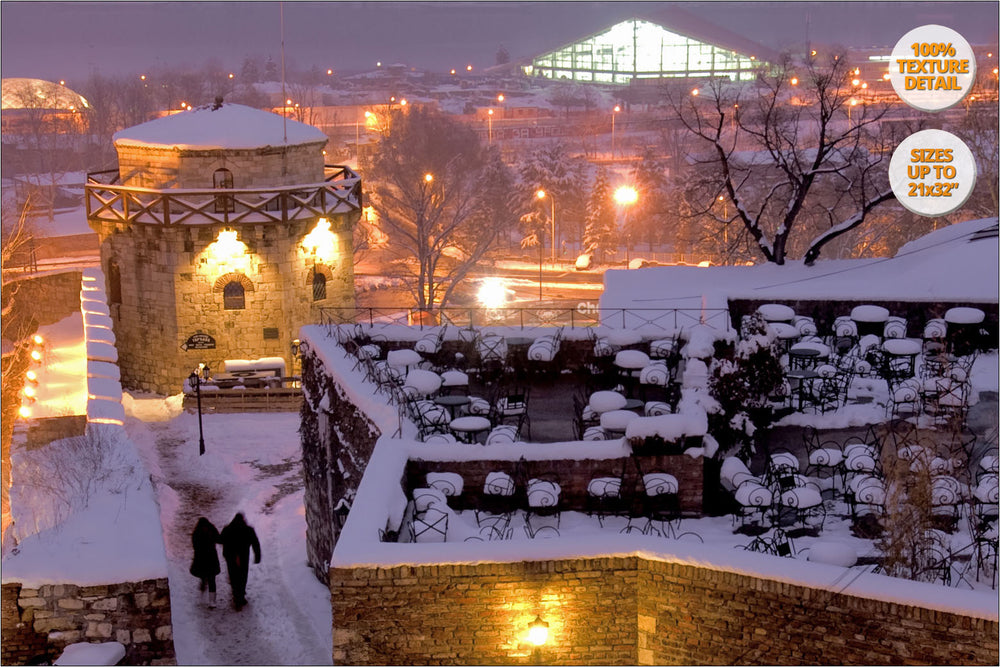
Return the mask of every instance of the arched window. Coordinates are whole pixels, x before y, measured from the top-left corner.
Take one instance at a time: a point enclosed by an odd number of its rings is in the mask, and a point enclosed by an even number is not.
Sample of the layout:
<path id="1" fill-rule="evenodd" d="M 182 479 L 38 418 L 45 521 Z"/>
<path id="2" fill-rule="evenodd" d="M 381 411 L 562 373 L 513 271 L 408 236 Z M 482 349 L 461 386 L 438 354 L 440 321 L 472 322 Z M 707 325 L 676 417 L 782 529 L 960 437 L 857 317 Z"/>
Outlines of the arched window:
<path id="1" fill-rule="evenodd" d="M 108 301 L 109 305 L 122 304 L 121 287 L 121 276 L 119 267 L 115 261 L 110 261 L 108 268 Z"/>
<path id="2" fill-rule="evenodd" d="M 224 305 L 224 309 L 229 310 L 238 310 L 245 309 L 245 291 L 243 285 L 237 281 L 233 281 L 226 284 L 223 290 Z"/>
<path id="3" fill-rule="evenodd" d="M 220 168 L 213 173 L 213 187 L 216 189 L 231 189 L 234 187 L 233 182 L 233 176 L 231 171 L 224 168 Z M 231 212 L 235 211 L 235 202 L 232 195 L 217 195 L 215 198 L 215 212 Z"/>
<path id="4" fill-rule="evenodd" d="M 323 273 L 316 271 L 313 276 L 312 284 L 313 300 L 318 301 L 325 300 L 327 297 L 327 278 Z"/>

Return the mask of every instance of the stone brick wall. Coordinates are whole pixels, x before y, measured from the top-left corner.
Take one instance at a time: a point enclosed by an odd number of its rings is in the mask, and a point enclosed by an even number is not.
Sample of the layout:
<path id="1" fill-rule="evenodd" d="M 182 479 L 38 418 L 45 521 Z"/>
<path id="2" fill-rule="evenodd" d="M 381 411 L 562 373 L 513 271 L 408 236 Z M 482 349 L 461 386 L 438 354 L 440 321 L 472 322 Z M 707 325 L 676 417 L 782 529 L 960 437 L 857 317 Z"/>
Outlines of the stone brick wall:
<path id="1" fill-rule="evenodd" d="M 352 503 L 376 442 L 381 434 L 379 428 L 352 403 L 341 386 L 330 375 L 316 355 L 307 351 L 302 356 L 302 384 L 307 400 L 303 400 L 300 430 L 303 454 L 304 486 L 304 500 L 307 529 L 307 560 L 320 580 L 327 583 L 329 563 L 342 525 L 338 519 L 337 506 L 344 507 L 341 502 Z"/>
<path id="2" fill-rule="evenodd" d="M 213 175 L 216 170 L 225 168 L 232 172 L 234 189 L 270 188 L 288 185 L 320 183 L 324 177 L 323 141 L 306 144 L 243 150 L 176 150 L 172 147 L 140 146 L 117 146 L 121 184 L 134 187 L 196 189 L 209 189 L 214 187 Z"/>
<path id="3" fill-rule="evenodd" d="M 28 424 L 25 443 L 28 448 L 42 447 L 56 440 L 77 436 L 83 436 L 86 430 L 87 420 L 87 415 L 75 415 L 71 416 L 40 418 L 32 419 Z"/>
<path id="4" fill-rule="evenodd" d="M 382 568 L 331 568 L 330 579 L 333 619 L 334 662 L 352 664 L 646 664 L 998 664 L 997 623 L 967 616 L 819 590 L 738 573 L 632 557 L 460 565 L 425 565 Z M 549 641 L 536 656 L 525 642 L 526 626 L 537 614 L 549 623 Z"/>
<path id="5" fill-rule="evenodd" d="M 353 570 L 331 569 L 334 632 L 334 664 L 537 664 L 593 664 L 622 665 L 635 664 L 637 573 L 633 559 L 600 559 L 469 565 L 441 565 Z M 528 624 L 538 616 L 549 623 L 549 640 L 537 657 L 527 639 Z"/>
<path id="6" fill-rule="evenodd" d="M 302 325 L 319 321 L 321 306 L 354 306 L 352 230 L 360 213 L 344 213 L 331 220 L 339 254 L 333 262 L 328 262 L 327 299 L 314 301 L 312 287 L 314 259 L 299 247 L 299 242 L 316 224 L 315 219 L 277 224 L 246 224 L 237 226 L 239 240 L 247 246 L 245 255 L 230 260 L 216 258 L 211 251 L 222 225 L 132 225 L 91 222 L 101 237 L 101 261 L 105 276 L 111 275 L 110 263 L 117 263 L 121 278 L 121 304 L 110 306 L 115 329 L 123 387 L 174 394 L 200 361 L 221 372 L 224 359 L 253 359 L 269 356 L 283 357 L 288 375 L 292 372 L 291 345 Z M 245 288 L 245 309 L 225 311 L 218 279 L 233 274 L 242 274 L 253 288 Z M 180 346 L 194 333 L 207 333 L 215 339 L 216 349 L 183 351 Z"/>
<path id="7" fill-rule="evenodd" d="M 16 583 L 4 584 L 2 612 L 3 636 L 2 659 L 5 664 L 36 664 L 56 658 L 68 644 L 79 642 L 95 642 L 118 641 L 126 647 L 125 664 L 150 665 L 175 664 L 168 582 L 164 579 L 93 586 L 59 585 L 45 585 L 33 590 Z"/>

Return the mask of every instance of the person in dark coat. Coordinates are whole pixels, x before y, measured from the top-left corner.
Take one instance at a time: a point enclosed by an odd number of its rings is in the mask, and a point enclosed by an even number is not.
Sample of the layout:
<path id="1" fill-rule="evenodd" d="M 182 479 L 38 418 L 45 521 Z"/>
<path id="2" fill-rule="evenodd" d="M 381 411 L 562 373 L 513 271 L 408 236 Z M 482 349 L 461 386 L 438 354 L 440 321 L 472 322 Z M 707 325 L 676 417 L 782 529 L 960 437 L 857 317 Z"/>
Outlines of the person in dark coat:
<path id="1" fill-rule="evenodd" d="M 246 603 L 246 588 L 249 564 L 249 554 L 252 547 L 254 554 L 254 563 L 259 565 L 261 557 L 258 538 L 253 528 L 246 524 L 243 514 L 238 512 L 232 521 L 222 529 L 221 542 L 223 546 L 223 555 L 227 564 L 227 570 L 232 590 L 234 606 L 239 611 Z"/>
<path id="2" fill-rule="evenodd" d="M 192 544 L 194 554 L 190 572 L 194 576 L 200 579 L 200 589 L 203 602 L 207 592 L 208 606 L 214 609 L 216 601 L 216 577 L 221 570 L 216 546 L 220 538 L 219 533 L 215 526 L 205 517 L 200 517 L 192 534 Z"/>

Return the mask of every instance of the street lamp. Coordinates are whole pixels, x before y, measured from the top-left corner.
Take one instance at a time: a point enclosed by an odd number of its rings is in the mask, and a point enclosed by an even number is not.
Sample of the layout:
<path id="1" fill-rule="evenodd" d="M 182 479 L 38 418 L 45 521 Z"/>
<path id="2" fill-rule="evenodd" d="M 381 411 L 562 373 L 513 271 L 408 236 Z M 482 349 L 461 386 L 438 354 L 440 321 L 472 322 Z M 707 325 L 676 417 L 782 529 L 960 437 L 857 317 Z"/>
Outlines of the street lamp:
<path id="1" fill-rule="evenodd" d="M 554 197 L 540 188 L 536 193 L 537 199 L 544 199 L 547 195 L 550 201 L 551 239 L 551 260 L 555 265 L 556 257 L 556 228 L 554 208 Z"/>
<path id="2" fill-rule="evenodd" d="M 541 664 L 541 652 L 542 646 L 548 641 L 548 633 L 549 623 L 541 619 L 540 615 L 536 615 L 536 619 L 528 624 L 528 641 L 534 646 L 533 653 L 533 661 L 537 664 Z"/>
<path id="3" fill-rule="evenodd" d="M 492 143 L 492 123 L 494 112 L 493 108 L 489 108 L 487 114 L 488 112 L 488 141 L 491 146 Z"/>
<path id="4" fill-rule="evenodd" d="M 200 389 L 201 380 L 209 378 L 209 367 L 203 363 L 199 363 L 198 367 L 189 375 L 189 383 L 193 383 L 195 388 L 197 403 L 199 434 L 199 455 L 205 454 L 205 445 L 203 431 Z"/>
<path id="5" fill-rule="evenodd" d="M 623 215 L 622 224 L 623 230 L 626 234 L 626 265 L 629 261 L 630 245 L 630 234 L 627 230 L 627 217 L 628 207 L 635 203 L 638 199 L 638 193 L 634 187 L 625 185 L 620 187 L 615 191 L 614 196 L 615 201 L 622 207 Z"/>
<path id="6" fill-rule="evenodd" d="M 620 106 L 616 105 L 613 109 L 612 116 L 612 160 L 615 156 L 615 121 L 616 115 L 620 110 Z"/>

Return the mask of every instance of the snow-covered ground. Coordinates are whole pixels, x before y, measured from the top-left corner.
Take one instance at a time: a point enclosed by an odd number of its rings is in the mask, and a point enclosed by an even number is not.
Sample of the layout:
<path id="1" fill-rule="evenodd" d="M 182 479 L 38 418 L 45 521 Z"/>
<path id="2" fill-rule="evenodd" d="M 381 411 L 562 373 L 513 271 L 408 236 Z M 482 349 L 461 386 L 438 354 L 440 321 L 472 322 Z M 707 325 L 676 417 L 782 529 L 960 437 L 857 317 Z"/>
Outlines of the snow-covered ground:
<path id="1" fill-rule="evenodd" d="M 15 524 L 3 558 L 3 582 L 16 581 L 32 586 L 50 583 L 98 584 L 169 576 L 175 648 L 178 664 L 330 664 L 332 653 L 332 622 L 328 589 L 316 579 L 306 562 L 304 514 L 297 413 L 203 415 L 207 454 L 198 456 L 198 416 L 181 410 L 181 396 L 160 397 L 124 395 L 127 416 L 124 427 L 102 425 L 100 479 L 88 490 L 81 489 L 83 480 L 65 461 L 93 448 L 80 438 L 58 441 L 42 449 L 28 451 L 15 445 L 12 502 Z M 206 516 L 220 529 L 240 510 L 259 534 L 263 562 L 251 566 L 248 588 L 249 605 L 239 612 L 234 611 L 224 569 L 218 580 L 218 608 L 209 610 L 199 599 L 198 580 L 188 573 L 192 555 L 190 535 L 198 516 Z M 36 417 L 85 413 L 87 404 L 86 355 L 80 314 L 40 330 L 47 343 L 34 406 Z"/>

